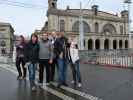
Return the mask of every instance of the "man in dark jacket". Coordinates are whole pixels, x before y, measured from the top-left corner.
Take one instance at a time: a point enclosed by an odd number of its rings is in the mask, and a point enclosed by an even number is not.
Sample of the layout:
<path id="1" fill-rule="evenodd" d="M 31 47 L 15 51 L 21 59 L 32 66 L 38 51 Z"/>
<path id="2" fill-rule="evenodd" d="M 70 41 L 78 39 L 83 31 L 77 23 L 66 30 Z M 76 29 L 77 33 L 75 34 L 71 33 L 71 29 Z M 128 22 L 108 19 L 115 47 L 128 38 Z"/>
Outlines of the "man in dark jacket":
<path id="1" fill-rule="evenodd" d="M 37 65 L 39 58 L 39 47 L 38 40 L 38 36 L 34 34 L 32 34 L 31 39 L 27 45 L 26 50 L 26 55 L 25 53 L 26 57 L 25 60 L 26 58 L 26 60 L 29 72 L 29 78 L 31 86 L 31 88 L 33 91 L 36 90 L 35 81 L 35 73 Z"/>
<path id="2" fill-rule="evenodd" d="M 51 82 L 54 82 L 55 78 L 55 70 L 58 69 L 57 59 L 58 59 L 56 54 L 56 50 L 54 45 L 57 38 L 57 36 L 56 32 L 52 32 L 49 37 L 49 39 L 52 45 L 53 51 L 53 61 L 51 65 L 50 63 L 50 70 Z"/>
<path id="3" fill-rule="evenodd" d="M 68 86 L 66 83 L 66 78 L 67 64 L 68 55 L 68 51 L 67 48 L 68 50 L 67 45 L 68 45 L 67 42 L 67 37 L 66 39 L 63 35 L 63 33 L 59 33 L 58 36 L 58 37 L 55 42 L 55 46 L 54 49 L 56 50 L 56 54 L 58 58 L 58 76 L 59 80 L 57 81 L 59 81 L 58 86 L 59 88 L 61 85 Z"/>

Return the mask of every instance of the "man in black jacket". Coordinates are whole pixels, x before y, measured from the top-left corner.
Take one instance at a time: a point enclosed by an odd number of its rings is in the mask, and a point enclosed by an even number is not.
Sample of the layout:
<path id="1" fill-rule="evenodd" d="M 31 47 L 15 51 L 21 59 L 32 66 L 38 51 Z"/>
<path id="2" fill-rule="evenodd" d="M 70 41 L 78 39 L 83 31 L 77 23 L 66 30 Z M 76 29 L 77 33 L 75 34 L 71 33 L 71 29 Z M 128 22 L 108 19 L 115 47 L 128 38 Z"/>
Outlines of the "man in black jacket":
<path id="1" fill-rule="evenodd" d="M 55 69 L 59 68 L 58 67 L 57 60 L 58 59 L 56 54 L 56 50 L 54 45 L 57 38 L 57 36 L 56 32 L 53 32 L 49 35 L 51 35 L 49 39 L 53 47 L 53 61 L 51 65 L 50 63 L 50 70 L 51 82 L 54 82 L 55 78 Z"/>
<path id="2" fill-rule="evenodd" d="M 67 39 L 68 38 L 64 37 L 63 33 L 58 33 L 58 37 L 55 42 L 54 44 L 54 48 L 57 56 L 58 61 L 57 59 L 58 65 L 58 75 L 59 81 L 58 79 L 59 84 L 58 82 L 58 87 L 62 86 L 60 85 L 68 86 L 66 83 L 66 79 L 67 65 L 68 53 L 67 48 L 68 50 L 67 46 L 68 44 L 67 43 Z"/>

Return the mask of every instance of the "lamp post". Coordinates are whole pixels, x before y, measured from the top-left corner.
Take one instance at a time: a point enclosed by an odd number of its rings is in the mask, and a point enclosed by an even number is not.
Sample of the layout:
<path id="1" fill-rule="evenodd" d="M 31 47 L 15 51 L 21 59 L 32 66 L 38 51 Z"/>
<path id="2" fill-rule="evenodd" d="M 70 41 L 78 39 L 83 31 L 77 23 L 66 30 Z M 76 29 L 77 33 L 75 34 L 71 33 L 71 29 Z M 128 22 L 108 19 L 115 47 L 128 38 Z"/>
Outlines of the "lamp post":
<path id="1" fill-rule="evenodd" d="M 127 4 L 128 8 L 128 28 L 129 40 L 129 48 L 132 48 L 132 36 L 130 28 L 131 28 L 131 21 L 130 16 L 130 12 L 131 2 L 132 4 L 131 0 L 124 0 L 124 3 Z"/>
<path id="2" fill-rule="evenodd" d="M 79 40 L 80 46 L 80 50 L 84 50 L 84 33 L 83 26 L 83 22 L 82 9 L 82 3 L 80 1 L 80 11 L 79 24 Z"/>

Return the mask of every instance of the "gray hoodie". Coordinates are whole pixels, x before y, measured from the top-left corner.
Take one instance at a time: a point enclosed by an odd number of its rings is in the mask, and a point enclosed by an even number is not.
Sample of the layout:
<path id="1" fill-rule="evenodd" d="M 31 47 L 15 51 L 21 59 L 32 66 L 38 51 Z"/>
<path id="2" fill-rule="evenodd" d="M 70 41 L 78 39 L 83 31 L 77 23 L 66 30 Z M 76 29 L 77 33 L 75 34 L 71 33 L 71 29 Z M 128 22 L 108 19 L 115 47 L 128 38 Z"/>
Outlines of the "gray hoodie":
<path id="1" fill-rule="evenodd" d="M 45 40 L 41 40 L 39 43 L 40 48 L 39 53 L 39 59 L 53 59 L 53 48 L 52 44 L 49 40 L 43 41 Z"/>

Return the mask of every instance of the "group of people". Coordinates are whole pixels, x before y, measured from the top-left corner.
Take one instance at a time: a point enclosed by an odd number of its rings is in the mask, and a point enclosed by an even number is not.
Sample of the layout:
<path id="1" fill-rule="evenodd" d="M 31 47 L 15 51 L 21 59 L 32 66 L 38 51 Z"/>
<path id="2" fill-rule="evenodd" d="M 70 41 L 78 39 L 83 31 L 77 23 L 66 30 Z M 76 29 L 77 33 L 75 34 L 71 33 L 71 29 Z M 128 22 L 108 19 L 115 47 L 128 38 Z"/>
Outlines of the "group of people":
<path id="1" fill-rule="evenodd" d="M 16 46 L 16 66 L 18 71 L 18 75 L 17 79 L 26 79 L 27 74 L 27 70 L 28 68 L 30 84 L 31 88 L 33 91 L 36 90 L 36 86 L 35 82 L 36 72 L 37 66 L 39 69 L 39 75 L 38 84 L 41 88 L 43 86 L 44 72 L 44 67 L 46 70 L 46 85 L 48 85 L 53 82 L 55 81 L 55 69 L 57 69 L 58 82 L 58 86 L 56 87 L 60 88 L 63 84 L 63 86 L 68 86 L 66 82 L 67 74 L 67 69 L 68 63 L 71 67 L 73 77 L 72 84 L 76 85 L 76 86 L 80 87 L 82 86 L 81 82 L 81 78 L 79 66 L 79 61 L 78 46 L 77 42 L 74 41 L 74 39 L 71 39 L 71 41 L 66 38 L 63 33 L 57 33 L 54 32 L 50 33 L 43 33 L 41 37 L 39 39 L 38 37 L 35 33 L 31 35 L 31 39 L 27 42 L 25 40 L 24 36 L 21 35 L 19 38 L 19 41 L 17 45 Z"/>

